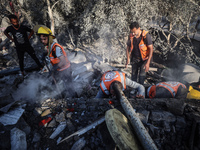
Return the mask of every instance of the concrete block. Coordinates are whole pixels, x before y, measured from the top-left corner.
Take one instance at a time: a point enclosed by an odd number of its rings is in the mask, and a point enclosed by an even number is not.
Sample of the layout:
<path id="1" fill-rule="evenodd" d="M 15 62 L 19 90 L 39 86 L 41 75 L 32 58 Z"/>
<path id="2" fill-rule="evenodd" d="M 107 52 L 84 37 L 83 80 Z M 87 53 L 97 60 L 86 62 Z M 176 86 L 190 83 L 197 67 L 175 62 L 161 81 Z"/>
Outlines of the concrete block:
<path id="1" fill-rule="evenodd" d="M 88 63 L 84 64 L 75 68 L 72 68 L 72 76 L 74 77 L 84 72 L 89 71 L 93 71 L 92 63 Z"/>
<path id="2" fill-rule="evenodd" d="M 27 150 L 26 134 L 22 131 L 17 128 L 14 128 L 12 129 L 10 135 L 11 133 L 11 150 Z"/>
<path id="3" fill-rule="evenodd" d="M 99 71 L 103 74 L 105 72 L 111 70 L 115 70 L 113 69 L 118 70 L 114 67 L 113 67 L 106 63 L 101 62 L 97 62 L 97 61 L 93 64 L 93 68 Z"/>
<path id="4" fill-rule="evenodd" d="M 82 52 L 78 51 L 77 53 L 73 52 L 69 54 L 68 53 L 68 58 L 71 63 L 75 63 L 78 64 L 84 62 L 88 61 L 87 60 L 85 54 Z"/>

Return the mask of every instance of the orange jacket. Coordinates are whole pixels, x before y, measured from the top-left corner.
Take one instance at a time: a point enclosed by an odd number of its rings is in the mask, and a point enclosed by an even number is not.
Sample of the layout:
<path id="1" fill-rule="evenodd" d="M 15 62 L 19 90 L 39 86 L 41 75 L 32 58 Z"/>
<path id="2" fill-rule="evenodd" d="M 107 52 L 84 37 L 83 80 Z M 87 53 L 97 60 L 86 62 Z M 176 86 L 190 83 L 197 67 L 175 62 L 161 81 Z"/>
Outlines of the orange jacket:
<path id="1" fill-rule="evenodd" d="M 143 61 L 148 59 L 149 53 L 149 49 L 148 49 L 146 44 L 144 43 L 144 39 L 146 39 L 146 34 L 149 32 L 144 30 L 142 32 L 142 38 L 139 44 L 139 46 L 141 57 Z M 132 33 L 129 35 L 131 42 L 131 53 L 133 49 L 134 48 L 133 45 L 133 39 L 134 37 Z"/>
<path id="2" fill-rule="evenodd" d="M 102 80 L 100 84 L 100 86 L 104 94 L 109 95 L 110 95 L 110 86 L 112 82 L 117 81 L 121 82 L 123 86 L 123 90 L 126 89 L 125 77 L 125 73 L 118 71 L 109 71 L 105 73 L 104 73 L 101 79 Z"/>
<path id="3" fill-rule="evenodd" d="M 50 60 L 52 65 L 58 64 L 60 61 L 60 59 L 55 56 L 56 51 L 54 50 L 56 50 L 56 46 L 59 46 L 62 50 L 62 52 L 65 58 L 66 63 L 65 64 L 65 65 L 58 69 L 58 71 L 62 71 L 70 67 L 70 63 L 67 57 L 67 55 L 62 46 L 57 43 L 55 43 L 52 47 L 51 52 L 49 56 Z"/>
<path id="4" fill-rule="evenodd" d="M 163 87 L 169 91 L 171 94 L 173 99 L 176 95 L 179 87 L 182 86 L 184 88 L 185 88 L 187 87 L 183 84 L 179 82 L 162 82 L 160 83 L 159 83 L 148 88 L 147 93 L 147 94 L 150 98 L 154 98 L 156 95 L 156 87 Z"/>

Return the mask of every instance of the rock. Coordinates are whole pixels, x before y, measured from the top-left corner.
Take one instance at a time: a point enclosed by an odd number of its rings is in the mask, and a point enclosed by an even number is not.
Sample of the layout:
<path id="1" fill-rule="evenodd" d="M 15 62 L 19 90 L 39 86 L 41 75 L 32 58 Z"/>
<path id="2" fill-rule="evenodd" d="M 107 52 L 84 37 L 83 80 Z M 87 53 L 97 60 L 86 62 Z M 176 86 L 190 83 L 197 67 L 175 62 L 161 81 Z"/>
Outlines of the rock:
<path id="1" fill-rule="evenodd" d="M 24 111 L 25 110 L 19 107 L 18 107 L 16 108 L 12 110 L 11 110 L 5 114 L 1 115 L 0 117 L 0 121 L 4 126 L 8 125 L 12 125 L 16 124 L 18 120 L 19 120 L 22 115 Z"/>
<path id="2" fill-rule="evenodd" d="M 137 111 L 138 116 L 140 120 L 141 120 L 143 124 L 147 124 L 149 117 L 150 112 L 146 110 L 142 110 L 144 111 Z"/>
<path id="3" fill-rule="evenodd" d="M 56 125 L 56 119 L 55 118 L 46 126 L 49 127 L 55 127 Z"/>
<path id="4" fill-rule="evenodd" d="M 79 51 L 76 53 L 72 53 L 72 54 L 68 56 L 69 61 L 72 63 L 78 64 L 84 62 L 88 61 L 87 60 L 84 53 Z"/>
<path id="5" fill-rule="evenodd" d="M 86 142 L 84 137 L 81 138 L 77 141 L 75 142 L 71 149 L 72 150 L 80 150 L 85 146 Z"/>
<path id="6" fill-rule="evenodd" d="M 93 63 L 86 63 L 82 65 L 78 65 L 77 67 L 72 68 L 72 76 L 74 77 L 85 72 L 89 71 L 93 71 L 92 64 Z"/>
<path id="7" fill-rule="evenodd" d="M 57 122 L 63 122 L 67 119 L 65 119 L 65 115 L 64 112 L 59 113 L 61 114 L 56 114 L 56 116 L 55 117 Z"/>
<path id="8" fill-rule="evenodd" d="M 152 111 L 151 115 L 150 116 L 151 120 L 157 122 L 166 121 L 167 122 L 171 122 L 172 123 L 176 121 L 176 118 L 172 113 L 164 111 Z"/>
<path id="9" fill-rule="evenodd" d="M 70 120 L 71 119 L 67 119 L 66 123 L 67 123 L 68 130 L 73 132 L 74 130 L 75 132 L 75 127 L 74 126 Z"/>
<path id="10" fill-rule="evenodd" d="M 74 113 L 70 112 L 66 114 L 66 116 L 68 119 L 72 119 L 72 114 Z"/>
<path id="11" fill-rule="evenodd" d="M 106 63 L 100 62 L 96 62 L 93 64 L 93 68 L 97 70 L 103 74 L 104 72 L 115 69 L 117 70 L 117 69 L 113 67 Z"/>
<path id="12" fill-rule="evenodd" d="M 10 135 L 11 133 L 11 150 L 27 150 L 26 134 L 22 131 L 17 128 L 14 128 L 12 129 Z"/>
<path id="13" fill-rule="evenodd" d="M 184 64 L 175 69 L 169 69 L 171 68 L 165 69 L 163 70 L 161 74 L 161 75 L 174 79 L 174 81 L 178 81 L 184 83 L 190 83 L 197 82 L 199 81 L 200 73 L 200 68 L 197 66 L 193 64 L 189 63 L 188 64 Z"/>
<path id="14" fill-rule="evenodd" d="M 41 138 L 41 135 L 40 134 L 36 132 L 35 134 L 34 132 L 34 136 L 32 142 L 39 142 Z"/>
<path id="15" fill-rule="evenodd" d="M 31 128 L 26 122 L 24 119 L 25 118 L 20 118 L 16 126 L 18 128 L 24 132 L 25 134 L 26 132 L 27 137 L 31 132 Z"/>
<path id="16" fill-rule="evenodd" d="M 60 122 L 60 123 L 54 132 L 51 134 L 50 139 L 53 139 L 58 135 L 65 129 L 67 124 L 65 123 L 67 122 Z"/>

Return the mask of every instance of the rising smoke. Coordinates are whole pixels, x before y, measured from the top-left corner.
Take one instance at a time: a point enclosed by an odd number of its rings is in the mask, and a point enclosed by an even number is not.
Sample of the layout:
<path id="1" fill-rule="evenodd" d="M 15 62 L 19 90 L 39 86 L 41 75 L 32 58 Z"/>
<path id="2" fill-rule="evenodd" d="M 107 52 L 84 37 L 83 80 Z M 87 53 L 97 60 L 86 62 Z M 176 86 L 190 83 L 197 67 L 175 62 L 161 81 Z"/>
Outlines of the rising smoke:
<path id="1" fill-rule="evenodd" d="M 41 75 L 37 74 L 31 74 L 30 76 L 25 79 L 24 79 L 23 83 L 20 84 L 18 88 L 13 94 L 14 99 L 17 100 L 24 100 L 32 102 L 34 102 L 49 98 L 55 97 L 59 93 L 55 90 L 53 90 L 52 82 L 50 78 L 47 78 Z"/>

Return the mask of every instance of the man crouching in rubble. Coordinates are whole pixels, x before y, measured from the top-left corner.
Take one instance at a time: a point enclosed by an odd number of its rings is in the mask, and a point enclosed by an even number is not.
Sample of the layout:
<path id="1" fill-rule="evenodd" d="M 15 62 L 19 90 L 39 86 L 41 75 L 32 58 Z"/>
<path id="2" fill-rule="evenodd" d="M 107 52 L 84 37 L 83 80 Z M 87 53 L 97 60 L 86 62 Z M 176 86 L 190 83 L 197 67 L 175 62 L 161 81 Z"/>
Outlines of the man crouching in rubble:
<path id="1" fill-rule="evenodd" d="M 47 46 L 47 53 L 46 51 L 43 55 L 44 62 L 47 58 L 49 58 L 52 65 L 53 66 L 51 70 L 50 71 L 51 76 L 56 79 L 57 82 L 62 81 L 60 80 L 64 81 L 64 85 L 66 90 L 68 90 L 68 92 L 70 95 L 70 97 L 74 97 L 75 96 L 75 92 L 73 87 L 72 80 L 71 71 L 70 62 L 67 57 L 67 55 L 63 47 L 57 43 L 52 40 L 55 39 L 55 36 L 53 35 L 51 30 L 45 26 L 40 26 L 42 27 L 39 27 L 36 34 L 40 36 L 40 39 L 42 43 L 46 46 Z M 65 90 L 63 93 L 63 95 L 65 91 L 66 92 Z"/>
<path id="2" fill-rule="evenodd" d="M 127 78 L 125 73 L 118 71 L 108 71 L 104 73 L 101 79 L 100 88 L 96 96 L 96 98 L 105 98 L 110 96 L 108 95 L 116 95 L 117 98 L 118 93 L 115 93 L 115 87 L 118 85 L 123 92 L 126 88 L 126 86 L 128 86 L 137 90 L 136 98 L 145 98 L 145 90 L 144 86 L 138 83 Z"/>
<path id="3" fill-rule="evenodd" d="M 146 92 L 146 97 L 153 98 L 186 98 L 187 96 L 188 91 L 186 86 L 183 84 L 179 82 L 173 82 L 175 81 L 171 82 L 170 81 L 166 82 L 161 82 L 146 88 L 147 89 Z"/>

